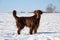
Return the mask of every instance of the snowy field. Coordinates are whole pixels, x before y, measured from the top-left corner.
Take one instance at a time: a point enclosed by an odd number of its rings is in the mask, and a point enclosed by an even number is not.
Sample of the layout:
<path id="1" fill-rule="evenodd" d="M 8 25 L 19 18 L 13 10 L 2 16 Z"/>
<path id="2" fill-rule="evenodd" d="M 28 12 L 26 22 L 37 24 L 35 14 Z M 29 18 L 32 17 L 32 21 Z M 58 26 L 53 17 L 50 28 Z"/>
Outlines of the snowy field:
<path id="1" fill-rule="evenodd" d="M 20 35 L 17 35 L 16 31 L 17 31 L 16 25 L 15 24 L 15 20 L 12 15 L 12 13 L 0 13 L 0 40 L 60 40 L 60 13 L 43 13 L 41 16 L 41 21 L 38 29 L 38 33 L 36 34 L 30 35 L 29 32 L 29 28 L 26 27 L 22 30 Z M 23 13 L 19 14 L 18 12 L 17 16 L 32 16 L 34 14 L 30 13 L 24 13 L 26 14 Z"/>

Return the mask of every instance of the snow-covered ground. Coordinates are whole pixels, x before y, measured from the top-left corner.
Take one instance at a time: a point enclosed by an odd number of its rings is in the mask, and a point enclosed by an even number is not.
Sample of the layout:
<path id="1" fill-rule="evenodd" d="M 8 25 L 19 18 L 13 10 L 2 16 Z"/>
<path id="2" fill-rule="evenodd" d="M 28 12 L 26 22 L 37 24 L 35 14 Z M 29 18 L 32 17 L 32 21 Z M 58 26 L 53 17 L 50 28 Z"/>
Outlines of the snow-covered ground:
<path id="1" fill-rule="evenodd" d="M 60 40 L 60 13 L 44 13 L 41 15 L 41 19 L 40 24 L 38 29 L 38 33 L 36 34 L 30 35 L 29 32 L 29 28 L 26 27 L 22 30 L 20 35 L 17 35 L 17 31 L 16 33 L 17 29 L 15 23 L 15 19 L 13 17 L 12 13 L 0 13 L 0 40 Z M 18 12 L 17 16 L 32 16 L 34 14 L 30 13 L 24 13 L 26 14 L 23 13 L 19 14 Z"/>

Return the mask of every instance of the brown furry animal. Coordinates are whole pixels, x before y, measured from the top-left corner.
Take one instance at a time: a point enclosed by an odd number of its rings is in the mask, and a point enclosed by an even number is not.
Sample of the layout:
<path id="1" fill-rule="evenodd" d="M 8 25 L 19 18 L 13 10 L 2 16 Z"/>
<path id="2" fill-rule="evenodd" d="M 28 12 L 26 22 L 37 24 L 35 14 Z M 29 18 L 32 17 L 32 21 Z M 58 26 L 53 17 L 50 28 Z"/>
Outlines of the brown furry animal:
<path id="1" fill-rule="evenodd" d="M 18 29 L 17 32 L 19 35 L 21 31 L 25 26 L 26 26 L 30 28 L 30 32 L 29 32 L 31 35 L 34 30 L 34 33 L 37 33 L 37 29 L 38 29 L 41 16 L 42 12 L 41 10 L 36 10 L 34 11 L 34 15 L 30 17 L 18 17 L 16 14 L 16 10 L 14 10 L 13 13 L 13 15 L 16 21 L 16 25 Z"/>

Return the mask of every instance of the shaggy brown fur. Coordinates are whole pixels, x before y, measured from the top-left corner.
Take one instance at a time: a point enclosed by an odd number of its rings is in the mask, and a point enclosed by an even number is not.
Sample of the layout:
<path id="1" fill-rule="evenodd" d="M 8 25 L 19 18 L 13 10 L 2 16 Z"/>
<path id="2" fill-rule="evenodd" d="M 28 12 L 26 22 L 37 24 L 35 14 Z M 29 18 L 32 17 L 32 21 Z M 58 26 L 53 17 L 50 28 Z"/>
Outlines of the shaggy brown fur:
<path id="1" fill-rule="evenodd" d="M 31 35 L 34 30 L 34 33 L 37 33 L 37 29 L 38 29 L 41 16 L 42 12 L 41 10 L 36 10 L 34 11 L 34 15 L 30 17 L 18 17 L 16 14 L 16 10 L 14 10 L 13 13 L 13 15 L 16 21 L 16 25 L 18 29 L 17 32 L 19 35 L 21 31 L 25 26 L 26 26 L 30 28 L 30 32 L 29 32 Z"/>

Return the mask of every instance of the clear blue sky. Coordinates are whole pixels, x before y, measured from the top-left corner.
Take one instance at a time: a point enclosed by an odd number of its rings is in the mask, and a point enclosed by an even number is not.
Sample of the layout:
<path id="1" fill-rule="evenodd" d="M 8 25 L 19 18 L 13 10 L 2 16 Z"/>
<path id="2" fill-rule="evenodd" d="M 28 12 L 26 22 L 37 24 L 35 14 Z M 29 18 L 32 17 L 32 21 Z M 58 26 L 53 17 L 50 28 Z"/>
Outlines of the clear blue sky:
<path id="1" fill-rule="evenodd" d="M 56 10 L 59 11 L 60 11 L 60 0 L 0 0 L 0 12 L 12 12 L 13 9 L 14 11 L 14 9 L 18 11 L 30 11 L 38 9 L 45 11 L 47 5 L 51 3 L 56 6 Z"/>

